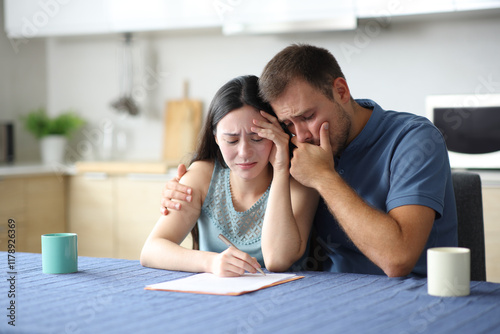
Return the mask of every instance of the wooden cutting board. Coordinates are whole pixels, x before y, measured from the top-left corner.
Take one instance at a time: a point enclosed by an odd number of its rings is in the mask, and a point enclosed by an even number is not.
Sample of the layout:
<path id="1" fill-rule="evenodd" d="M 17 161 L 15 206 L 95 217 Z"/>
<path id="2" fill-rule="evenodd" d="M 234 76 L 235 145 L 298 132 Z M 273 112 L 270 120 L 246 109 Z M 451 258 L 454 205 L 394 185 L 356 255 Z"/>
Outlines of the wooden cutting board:
<path id="1" fill-rule="evenodd" d="M 186 163 L 190 161 L 190 155 L 195 149 L 199 133 L 201 128 L 202 116 L 202 101 L 188 98 L 188 84 L 184 82 L 184 99 L 167 101 L 166 105 L 164 123 L 163 160 L 176 161 Z"/>

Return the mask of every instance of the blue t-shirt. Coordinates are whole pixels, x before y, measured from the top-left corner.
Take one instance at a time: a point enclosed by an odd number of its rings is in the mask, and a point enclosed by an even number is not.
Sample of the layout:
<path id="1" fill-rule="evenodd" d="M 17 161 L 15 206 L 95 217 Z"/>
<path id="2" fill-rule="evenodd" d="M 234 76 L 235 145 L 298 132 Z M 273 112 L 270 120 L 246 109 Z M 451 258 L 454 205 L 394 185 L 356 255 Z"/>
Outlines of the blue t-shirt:
<path id="1" fill-rule="evenodd" d="M 335 159 L 335 168 L 341 176 L 357 193 L 368 204 L 386 213 L 397 207 L 405 205 L 424 205 L 436 211 L 436 218 L 424 250 L 412 272 L 413 275 L 426 275 L 426 250 L 431 247 L 457 246 L 457 221 L 455 201 L 447 150 L 443 137 L 437 128 L 426 118 L 408 113 L 383 110 L 379 105 L 370 100 L 356 100 L 362 107 L 373 109 L 372 115 L 363 130 L 347 147 L 339 159 Z M 376 274 L 385 274 L 382 270 L 361 253 L 348 237 L 328 210 L 324 201 L 320 200 L 314 223 L 318 233 L 317 241 L 326 249 L 328 258 L 323 265 L 325 271 Z M 368 220 L 363 224 L 371 224 Z"/>

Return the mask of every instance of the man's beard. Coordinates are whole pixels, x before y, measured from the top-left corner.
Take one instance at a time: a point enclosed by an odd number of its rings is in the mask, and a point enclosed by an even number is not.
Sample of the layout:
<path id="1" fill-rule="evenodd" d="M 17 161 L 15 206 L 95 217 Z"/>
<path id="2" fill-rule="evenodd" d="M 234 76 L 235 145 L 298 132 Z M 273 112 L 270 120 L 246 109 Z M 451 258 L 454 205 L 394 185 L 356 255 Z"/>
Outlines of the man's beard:
<path id="1" fill-rule="evenodd" d="M 348 144 L 348 140 L 352 121 L 345 110 L 338 102 L 334 101 L 337 110 L 335 112 L 341 116 L 339 120 L 339 124 L 341 124 L 341 133 L 340 133 L 334 137 L 336 143 L 330 143 L 331 145 L 336 144 L 335 146 L 332 146 L 332 150 L 333 156 L 338 156 L 339 158 L 343 151 L 347 148 Z"/>

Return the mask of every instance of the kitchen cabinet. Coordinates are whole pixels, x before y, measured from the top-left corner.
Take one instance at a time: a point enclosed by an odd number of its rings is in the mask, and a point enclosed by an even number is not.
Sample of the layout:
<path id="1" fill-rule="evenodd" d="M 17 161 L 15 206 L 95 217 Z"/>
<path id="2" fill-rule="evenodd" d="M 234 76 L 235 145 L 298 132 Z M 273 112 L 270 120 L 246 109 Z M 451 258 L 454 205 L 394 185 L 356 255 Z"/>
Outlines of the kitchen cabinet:
<path id="1" fill-rule="evenodd" d="M 221 21 L 211 1 L 197 0 L 178 1 L 174 0 L 100 0 L 68 1 L 54 0 L 50 1 L 28 0 L 4 0 L 5 30 L 9 38 L 25 38 L 55 36 L 100 34 L 143 31 L 150 31 L 174 29 L 208 28 L 220 25 Z"/>
<path id="2" fill-rule="evenodd" d="M 27 0 L 20 1 L 14 0 L 4 0 L 5 30 L 9 38 L 27 38 L 47 36 L 82 34 L 95 34 L 109 31 L 109 26 L 105 2 L 100 0 L 72 1 L 49 1 Z"/>
<path id="3" fill-rule="evenodd" d="M 106 177 L 100 177 L 94 174 L 85 176 L 71 176 L 68 181 L 68 231 L 78 235 L 78 252 L 80 256 L 103 257 L 114 257 L 114 240 L 113 219 L 114 215 L 113 200 L 113 180 Z"/>
<path id="4" fill-rule="evenodd" d="M 242 1 L 222 11 L 223 15 L 223 31 L 225 35 L 236 34 L 267 33 L 290 33 L 312 31 L 349 30 L 355 29 L 357 25 L 356 17 L 354 11 L 353 0 L 335 1 L 311 0 L 307 1 L 297 0 L 278 1 L 272 2 L 264 0 L 253 0 L 251 1 Z"/>
<path id="5" fill-rule="evenodd" d="M 16 232 L 15 245 L 22 248 L 21 243 L 21 239 L 17 237 L 21 232 L 21 228 L 25 223 L 25 208 L 26 206 L 23 199 L 24 189 L 24 181 L 17 179 L 5 178 L 0 180 L 0 250 L 5 251 L 7 250 L 8 230 L 8 220 L 13 218 L 16 223 Z"/>
<path id="6" fill-rule="evenodd" d="M 498 8 L 500 5 L 500 1 L 498 0 L 454 0 L 455 6 L 457 11 L 462 10 L 470 10 L 485 9 Z"/>
<path id="7" fill-rule="evenodd" d="M 289 32 L 293 29 L 308 30 L 339 29 L 339 24 L 353 29 L 356 25 L 352 0 L 340 2 L 327 2 L 320 0 L 311 0 L 307 3 L 300 0 L 290 0 L 271 3 L 265 0 L 245 1 L 218 0 L 214 1 L 196 0 L 177 1 L 173 0 L 113 0 L 57 1 L 42 2 L 38 0 L 4 0 L 5 30 L 9 38 L 22 38 L 113 33 L 185 29 L 218 28 L 223 27 L 224 33 L 259 32 Z M 256 32 L 250 26 L 259 26 Z"/>
<path id="8" fill-rule="evenodd" d="M 185 0 L 181 1 L 173 0 L 105 0 L 108 4 L 108 13 L 111 32 L 149 31 L 187 29 L 210 28 L 220 26 L 221 20 L 214 2 L 203 0 Z"/>
<path id="9" fill-rule="evenodd" d="M 116 257 L 120 258 L 137 259 L 146 239 L 152 230 L 160 215 L 159 211 L 160 193 L 166 182 L 164 181 L 149 181 L 127 177 L 116 177 L 116 220 L 117 222 L 115 231 L 116 249 Z"/>
<path id="10" fill-rule="evenodd" d="M 378 18 L 376 17 L 387 18 L 392 16 L 413 15 L 440 13 L 448 13 L 458 11 L 475 10 L 495 8 L 500 8 L 500 0 L 423 0 L 419 1 L 407 0 L 393 1 L 395 0 L 355 0 L 355 11 L 358 18 Z"/>
<path id="11" fill-rule="evenodd" d="M 453 12 L 455 9 L 454 0 L 425 0 L 419 1 L 403 0 L 399 1 L 387 0 L 355 0 L 356 15 L 361 18 L 370 17 L 386 17 L 402 15 L 407 15 L 424 14 L 442 12 Z"/>
<path id="12" fill-rule="evenodd" d="M 96 0 L 74 1 L 51 0 L 47 1 L 31 0 L 4 0 L 5 30 L 8 37 L 22 39 L 36 37 L 102 34 L 130 32 L 190 29 L 222 28 L 225 34 L 252 33 L 273 33 L 330 30 L 355 29 L 357 18 L 386 18 L 394 16 L 449 12 L 496 8 L 500 8 L 500 0 L 424 0 L 420 1 L 404 0 L 363 0 L 331 1 L 313 0 L 306 2 L 299 0 L 291 0 L 270 2 L 263 0 L 244 1 L 222 0 L 207 1 L 203 0 Z"/>
<path id="13" fill-rule="evenodd" d="M 4 251 L 7 250 L 7 242 L 8 238 L 7 229 L 8 220 L 12 219 L 16 222 L 15 238 L 16 252 L 31 252 L 40 253 L 41 249 L 41 234 L 66 232 L 65 219 L 65 187 L 66 177 L 54 174 L 46 175 L 12 176 L 0 178 L 0 250 Z"/>
<path id="14" fill-rule="evenodd" d="M 85 256 L 123 258 L 137 260 L 146 239 L 160 215 L 159 210 L 160 193 L 170 175 L 141 174 L 111 175 L 104 173 L 85 173 L 70 177 L 68 192 L 68 231 L 78 233 L 79 255 Z M 191 241 L 189 237 L 181 245 L 191 249 Z"/>

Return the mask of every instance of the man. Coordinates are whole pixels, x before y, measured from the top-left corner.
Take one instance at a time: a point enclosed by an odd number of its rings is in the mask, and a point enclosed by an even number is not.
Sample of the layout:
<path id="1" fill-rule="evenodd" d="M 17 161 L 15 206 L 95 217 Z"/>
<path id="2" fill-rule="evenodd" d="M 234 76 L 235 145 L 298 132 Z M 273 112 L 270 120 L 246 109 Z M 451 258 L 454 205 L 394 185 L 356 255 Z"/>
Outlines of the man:
<path id="1" fill-rule="evenodd" d="M 324 246 L 328 256 L 323 270 L 375 274 L 385 274 L 389 276 L 426 275 L 426 249 L 438 246 L 457 246 L 457 220 L 450 168 L 445 144 L 440 132 L 426 119 L 412 114 L 384 110 L 372 100 L 354 100 L 341 70 L 335 59 L 327 50 L 309 45 L 291 45 L 280 52 L 267 64 L 260 79 L 260 89 L 263 98 L 271 104 L 278 118 L 294 136 L 291 140 L 295 146 L 290 171 L 292 176 L 301 183 L 316 190 L 322 197 L 314 222 L 320 244 Z M 171 207 L 180 203 L 169 202 L 167 198 L 186 199 L 166 189 L 162 205 Z M 166 186 L 184 192 L 184 188 L 171 184 Z"/>

